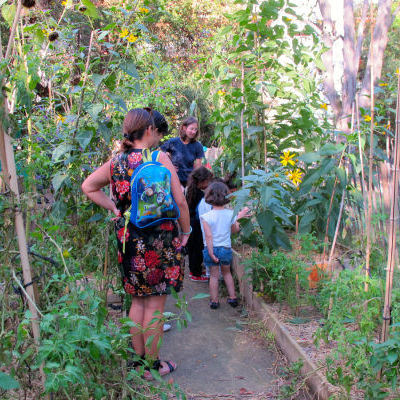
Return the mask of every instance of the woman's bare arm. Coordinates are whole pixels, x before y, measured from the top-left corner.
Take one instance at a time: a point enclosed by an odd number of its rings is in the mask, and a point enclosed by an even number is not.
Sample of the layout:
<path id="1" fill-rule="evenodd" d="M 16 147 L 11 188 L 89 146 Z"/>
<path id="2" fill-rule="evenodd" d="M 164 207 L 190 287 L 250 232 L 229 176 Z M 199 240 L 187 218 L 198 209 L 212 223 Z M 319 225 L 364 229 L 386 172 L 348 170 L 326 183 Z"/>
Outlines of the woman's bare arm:
<path id="1" fill-rule="evenodd" d="M 115 203 L 100 189 L 107 185 L 111 183 L 110 169 L 110 165 L 111 161 L 108 161 L 88 176 L 82 184 L 82 190 L 87 197 L 92 201 L 100 206 L 104 208 L 112 211 L 116 216 L 120 216 L 120 212 L 117 208 Z"/>
<path id="2" fill-rule="evenodd" d="M 194 161 L 194 169 L 199 168 L 201 165 L 202 167 L 202 159 L 200 158 L 196 159 Z"/>

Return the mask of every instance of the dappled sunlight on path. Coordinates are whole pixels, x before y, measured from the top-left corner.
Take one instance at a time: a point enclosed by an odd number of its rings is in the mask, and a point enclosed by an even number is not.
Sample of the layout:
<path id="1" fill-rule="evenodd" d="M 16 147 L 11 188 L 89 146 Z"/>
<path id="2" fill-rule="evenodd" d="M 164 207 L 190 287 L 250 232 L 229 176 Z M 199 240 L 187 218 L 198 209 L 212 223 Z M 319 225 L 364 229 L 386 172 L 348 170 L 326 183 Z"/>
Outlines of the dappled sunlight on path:
<path id="1" fill-rule="evenodd" d="M 184 291 L 189 301 L 189 307 L 193 320 L 186 329 L 179 332 L 174 324 L 172 331 L 165 334 L 161 354 L 161 359 L 171 359 L 178 364 L 178 369 L 169 376 L 188 393 L 188 398 L 217 398 L 221 395 L 233 395 L 225 398 L 252 398 L 273 398 L 271 383 L 276 377 L 273 373 L 275 356 L 273 352 L 269 350 L 265 344 L 258 341 L 245 329 L 248 319 L 242 312 L 241 306 L 233 310 L 226 302 L 226 298 L 220 299 L 221 307 L 216 310 L 211 310 L 208 305 L 209 299 L 190 300 L 197 293 L 208 293 L 208 284 L 192 282 L 186 278 Z M 172 296 L 169 296 L 166 311 L 176 312 Z M 256 395 L 264 393 L 263 397 Z"/>

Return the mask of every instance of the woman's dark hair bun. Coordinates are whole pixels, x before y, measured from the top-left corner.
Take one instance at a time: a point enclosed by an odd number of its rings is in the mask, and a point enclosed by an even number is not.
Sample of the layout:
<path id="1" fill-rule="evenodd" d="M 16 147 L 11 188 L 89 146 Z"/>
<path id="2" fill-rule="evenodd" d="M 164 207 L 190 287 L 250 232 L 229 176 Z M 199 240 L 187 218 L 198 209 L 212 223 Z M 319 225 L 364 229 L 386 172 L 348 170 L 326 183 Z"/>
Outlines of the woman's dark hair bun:
<path id="1" fill-rule="evenodd" d="M 150 109 L 137 108 L 129 111 L 126 115 L 123 122 L 123 131 L 124 139 L 121 145 L 120 151 L 125 152 L 133 148 L 135 140 L 139 140 L 143 137 L 144 133 L 149 126 L 154 126 L 154 122 L 151 111 L 149 112 Z"/>
<path id="2" fill-rule="evenodd" d="M 168 133 L 168 124 L 164 116 L 159 112 L 155 110 L 153 110 L 152 115 L 153 113 L 154 124 L 156 128 L 157 128 L 159 133 L 163 134 L 163 136 L 167 135 Z"/>

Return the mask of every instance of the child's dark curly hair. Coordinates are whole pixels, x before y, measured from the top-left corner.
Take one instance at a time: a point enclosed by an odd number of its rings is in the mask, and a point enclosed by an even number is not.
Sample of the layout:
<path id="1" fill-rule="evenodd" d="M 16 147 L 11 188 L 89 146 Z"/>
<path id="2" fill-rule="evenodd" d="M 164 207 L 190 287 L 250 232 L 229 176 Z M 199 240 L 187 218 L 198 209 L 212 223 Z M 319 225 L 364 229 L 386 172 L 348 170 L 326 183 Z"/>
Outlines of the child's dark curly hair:
<path id="1" fill-rule="evenodd" d="M 188 179 L 186 194 L 186 198 L 189 208 L 197 207 L 197 204 L 194 204 L 197 198 L 196 193 L 201 189 L 198 189 L 198 185 L 200 182 L 209 181 L 213 180 L 214 176 L 212 172 L 207 168 L 201 165 L 201 167 L 194 169 L 189 176 Z"/>
<path id="2" fill-rule="evenodd" d="M 221 182 L 213 182 L 207 189 L 205 193 L 205 202 L 214 206 L 223 206 L 229 203 L 230 199 L 226 197 L 230 194 L 230 192 L 228 187 L 225 183 Z"/>

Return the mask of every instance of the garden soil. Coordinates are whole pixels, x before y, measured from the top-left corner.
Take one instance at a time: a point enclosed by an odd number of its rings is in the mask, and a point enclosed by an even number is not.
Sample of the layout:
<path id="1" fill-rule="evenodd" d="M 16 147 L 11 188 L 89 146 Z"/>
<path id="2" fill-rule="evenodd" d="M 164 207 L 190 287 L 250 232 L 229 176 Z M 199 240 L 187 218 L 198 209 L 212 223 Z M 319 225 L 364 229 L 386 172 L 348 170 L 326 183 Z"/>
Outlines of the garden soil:
<path id="1" fill-rule="evenodd" d="M 208 284 L 204 282 L 193 282 L 185 277 L 185 287 L 183 292 L 188 302 L 192 320 L 187 327 L 179 331 L 174 323 L 171 331 L 165 333 L 160 355 L 162 360 L 173 360 L 178 366 L 176 371 L 167 376 L 170 381 L 176 383 L 187 393 L 188 399 L 216 399 L 221 398 L 228 399 L 263 399 L 276 398 L 276 366 L 277 354 L 266 345 L 265 341 L 250 333 L 247 327 L 249 320 L 245 311 L 241 306 L 235 309 L 231 308 L 226 302 L 226 298 L 220 298 L 221 305 L 219 309 L 213 311 L 209 307 L 209 298 L 197 299 L 191 299 L 195 294 L 208 292 Z M 166 311 L 178 312 L 172 296 L 168 296 Z"/>

